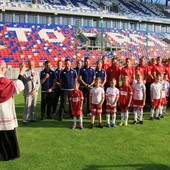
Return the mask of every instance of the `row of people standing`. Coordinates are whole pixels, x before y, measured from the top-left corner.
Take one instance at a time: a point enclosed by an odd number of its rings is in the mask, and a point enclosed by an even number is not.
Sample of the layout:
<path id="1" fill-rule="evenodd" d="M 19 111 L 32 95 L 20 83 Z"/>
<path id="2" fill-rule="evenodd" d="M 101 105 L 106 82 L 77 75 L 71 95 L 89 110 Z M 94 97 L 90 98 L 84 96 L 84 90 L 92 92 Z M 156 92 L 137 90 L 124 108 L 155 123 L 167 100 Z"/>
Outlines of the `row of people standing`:
<path id="1" fill-rule="evenodd" d="M 65 108 L 68 97 L 74 86 L 74 81 L 77 80 L 80 82 L 80 89 L 83 93 L 84 99 L 84 104 L 87 100 L 87 111 L 84 113 L 90 113 L 89 106 L 89 93 L 94 84 L 95 77 L 100 77 L 102 81 L 101 86 L 107 88 L 111 79 L 115 78 L 117 83 L 116 85 L 119 89 L 119 80 L 123 78 L 124 76 L 128 76 L 130 85 L 134 79 L 136 71 L 142 75 L 143 81 L 146 85 L 146 90 L 147 96 L 146 103 L 150 106 L 150 100 L 149 96 L 150 88 L 150 84 L 153 83 L 155 78 L 158 73 L 164 73 L 166 72 L 170 80 L 170 59 L 166 67 L 161 64 L 161 58 L 159 57 L 156 59 L 152 59 L 150 63 L 146 66 L 144 57 L 141 57 L 140 61 L 138 66 L 132 67 L 131 59 L 129 58 L 126 59 L 126 64 L 122 69 L 117 63 L 117 58 L 113 57 L 109 65 L 106 60 L 107 58 L 103 56 L 103 61 L 97 61 L 96 65 L 96 69 L 93 69 L 90 65 L 90 58 L 85 58 L 83 67 L 82 65 L 82 61 L 77 61 L 77 67 L 73 69 L 71 66 L 71 62 L 68 60 L 65 61 L 65 67 L 63 70 L 63 63 L 60 59 L 57 64 L 57 68 L 54 72 L 51 68 L 51 62 L 46 60 L 44 69 L 40 73 L 40 82 L 38 80 L 38 76 L 37 72 L 33 77 L 31 71 L 28 75 L 28 81 L 36 79 L 36 83 L 37 87 L 33 89 L 37 92 L 40 84 L 41 84 L 41 119 L 47 118 L 52 118 L 52 115 L 56 113 L 57 108 L 59 99 L 61 96 L 60 103 L 59 113 L 58 115 L 60 120 L 62 121 L 64 112 L 67 110 Z M 69 113 L 71 113 L 71 109 L 69 105 Z M 37 78 L 33 78 L 36 75 Z"/>
<path id="2" fill-rule="evenodd" d="M 131 85 L 133 81 L 135 76 L 135 72 L 140 72 L 143 78 L 144 83 L 146 83 L 147 93 L 149 93 L 150 89 L 150 84 L 153 83 L 155 78 L 158 73 L 162 73 L 167 72 L 168 76 L 170 76 L 169 71 L 169 67 L 163 66 L 161 63 L 161 59 L 159 56 L 157 59 L 157 65 L 156 63 L 156 59 L 152 59 L 149 65 L 147 65 L 146 66 L 144 57 L 143 56 L 140 60 L 139 65 L 134 68 L 131 63 L 131 59 L 129 58 L 126 59 L 126 66 L 122 68 L 117 64 L 117 59 L 114 57 L 111 62 L 111 66 L 106 62 L 105 61 L 105 56 L 102 63 L 102 61 L 97 61 L 96 68 L 97 69 L 93 69 L 90 65 L 90 58 L 85 58 L 84 61 L 84 66 L 82 66 L 81 61 L 78 61 L 79 66 L 74 69 L 71 68 L 71 62 L 68 60 L 65 61 L 65 67 L 62 71 L 62 61 L 58 61 L 58 68 L 52 73 L 50 73 L 53 80 L 52 82 L 51 80 L 51 87 L 50 91 L 54 91 L 55 100 L 54 101 L 54 106 L 52 111 L 49 110 L 47 114 L 48 115 L 50 116 L 50 113 L 56 113 L 56 107 L 58 103 L 58 100 L 61 93 L 61 102 L 59 112 L 59 119 L 62 120 L 62 117 L 65 110 L 64 109 L 65 104 L 71 90 L 72 92 L 73 88 L 74 80 L 78 80 L 80 83 L 80 89 L 83 93 L 84 99 L 84 104 L 87 99 L 87 109 L 86 114 L 90 113 L 89 106 L 89 92 L 91 88 L 92 88 L 94 83 L 95 77 L 100 77 L 102 81 L 102 82 L 101 86 L 105 87 L 105 90 L 107 86 L 108 88 L 108 83 L 111 79 L 115 78 L 117 83 L 115 87 L 119 87 L 120 77 L 122 80 L 122 77 L 127 76 L 129 77 L 129 82 Z M 40 79 L 43 79 L 44 72 L 46 69 L 45 70 L 41 72 Z M 148 98 L 147 103 L 148 104 L 150 104 L 150 98 Z M 52 109 L 52 102 L 50 102 L 51 107 Z M 45 115 L 45 112 L 42 112 L 43 115 Z M 168 60 L 168 64 L 170 64 L 170 61 Z M 69 113 L 71 113 L 70 109 L 69 108 Z M 48 92 L 46 88 L 45 92 Z M 47 100 L 50 101 L 52 100 Z"/>
<path id="3" fill-rule="evenodd" d="M 89 58 L 85 58 L 85 62 L 84 60 L 85 65 L 79 71 L 78 68 L 74 68 L 76 69 L 71 68 L 71 64 L 70 60 L 66 60 L 65 63 L 65 67 L 66 68 L 62 69 L 62 61 L 58 61 L 58 68 L 54 71 L 51 70 L 50 66 L 50 61 L 46 61 L 44 70 L 41 71 L 40 76 L 40 80 L 42 85 L 41 110 L 41 119 L 43 119 L 46 114 L 47 118 L 51 118 L 51 114 L 55 114 L 56 112 L 57 107 L 59 99 L 60 96 L 60 102 L 59 115 L 59 120 L 62 121 L 65 110 L 66 103 L 70 93 L 74 88 L 74 82 L 79 79 L 80 80 L 81 84 L 81 89 L 85 98 L 89 98 L 89 91 L 93 86 L 95 77 L 95 73 L 94 69 L 90 67 L 90 65 Z M 87 108 L 90 108 L 89 107 L 89 103 L 87 99 Z M 69 113 L 71 113 L 71 109 L 69 104 Z M 87 112 L 89 112 L 89 109 L 88 110 Z M 79 78 L 78 77 L 79 74 Z"/>
<path id="4" fill-rule="evenodd" d="M 102 108 L 104 100 L 106 100 L 106 113 L 107 127 L 116 127 L 116 121 L 117 103 L 120 108 L 121 114 L 121 121 L 120 126 L 128 126 L 129 106 L 133 106 L 134 120 L 133 124 L 137 124 L 137 120 L 139 119 L 139 123 L 143 125 L 143 109 L 145 105 L 146 95 L 146 88 L 144 83 L 142 79 L 142 75 L 140 73 L 136 73 L 135 78 L 132 85 L 129 84 L 129 80 L 127 76 L 122 77 L 122 84 L 119 89 L 115 87 L 116 83 L 116 79 L 113 78 L 109 83 L 109 87 L 104 92 L 104 88 L 101 87 L 102 83 L 101 78 L 97 77 L 95 80 L 94 87 L 90 91 L 90 101 L 89 99 L 90 104 L 89 108 L 91 112 L 91 124 L 90 128 L 93 128 L 94 126 L 95 115 L 98 115 L 98 127 L 103 129 L 102 120 Z M 151 105 L 151 115 L 150 120 L 154 120 L 154 114 L 156 111 L 156 119 L 163 118 L 166 113 L 167 98 L 168 98 L 170 91 L 170 84 L 167 80 L 167 75 L 159 74 L 156 78 L 154 83 L 152 83 L 150 87 Z M 75 88 L 73 92 L 71 92 L 70 98 L 71 104 L 74 109 L 72 110 L 73 118 L 74 122 L 73 129 L 77 128 L 76 121 L 78 116 L 80 119 L 80 124 L 79 129 L 83 129 L 82 111 L 82 107 L 83 95 L 75 95 L 79 93 L 83 94 L 78 88 L 77 82 L 75 82 Z M 110 124 L 110 116 L 112 116 L 112 124 Z"/>
<path id="5" fill-rule="evenodd" d="M 65 110 L 66 103 L 69 97 L 70 92 L 73 91 L 74 87 L 74 82 L 79 79 L 80 80 L 81 84 L 81 89 L 85 98 L 89 98 L 89 89 L 93 86 L 95 77 L 95 73 L 94 69 L 90 67 L 90 65 L 89 58 L 85 58 L 85 62 L 84 60 L 85 65 L 83 67 L 80 65 L 82 65 L 80 60 L 79 63 L 81 68 L 79 71 L 78 67 L 74 69 L 71 67 L 71 63 L 70 60 L 66 60 L 65 63 L 65 67 L 63 70 L 62 64 L 62 60 L 58 61 L 58 66 L 56 70 L 54 72 L 51 68 L 51 64 L 50 61 L 46 61 L 45 64 L 45 68 L 41 71 L 40 76 L 40 81 L 42 86 L 41 90 L 41 119 L 44 119 L 45 115 L 48 119 L 49 118 L 56 113 L 56 110 L 58 105 L 59 97 L 60 99 L 60 103 L 59 112 L 58 117 L 59 115 L 59 120 L 62 121 Z M 69 112 L 71 115 L 71 109 L 69 104 Z M 89 103 L 87 99 L 87 108 L 89 108 L 88 105 Z M 78 77 L 79 74 L 79 78 Z"/>

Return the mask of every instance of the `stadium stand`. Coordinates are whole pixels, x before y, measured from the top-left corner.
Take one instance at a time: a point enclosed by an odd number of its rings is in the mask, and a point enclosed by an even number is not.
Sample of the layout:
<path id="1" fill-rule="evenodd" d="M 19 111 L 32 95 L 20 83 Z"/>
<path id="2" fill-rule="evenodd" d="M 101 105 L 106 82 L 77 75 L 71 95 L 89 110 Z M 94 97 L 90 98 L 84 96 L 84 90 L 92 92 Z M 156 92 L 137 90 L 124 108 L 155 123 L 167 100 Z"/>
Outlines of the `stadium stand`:
<path id="1" fill-rule="evenodd" d="M 148 16 L 155 17 L 166 18 L 166 16 L 162 13 L 160 8 L 157 6 L 152 4 L 152 7 L 151 4 L 149 4 L 145 3 L 145 4 L 140 2 L 129 0 L 117 0 L 115 1 L 114 2 L 114 3 L 119 4 L 120 9 L 126 13 L 124 14 L 130 14 L 136 16 L 136 15 L 139 16 Z"/>
<path id="2" fill-rule="evenodd" d="M 87 40 L 90 38 L 91 33 L 100 39 L 101 35 L 101 30 L 98 28 L 85 27 L 79 31 L 87 38 L 85 39 L 81 38 L 75 33 L 76 27 L 68 25 L 69 26 L 51 24 L 9 23 L 0 22 L 0 42 L 3 42 L 7 48 L 0 50 L 0 55 L 8 64 L 15 68 L 18 67 L 21 62 L 27 62 L 27 60 L 32 59 L 35 61 L 36 67 L 41 67 L 43 63 L 47 59 L 51 61 L 52 64 L 55 68 L 57 59 L 70 58 L 75 65 L 75 59 L 77 58 L 83 60 L 84 56 L 88 56 L 92 59 L 93 65 L 104 53 L 109 59 L 113 53 L 118 56 L 121 61 L 128 57 L 132 57 L 134 64 L 137 64 L 138 60 L 141 56 L 145 56 L 147 60 L 150 58 L 160 56 L 165 58 L 169 55 L 170 51 L 170 44 L 162 39 L 162 34 L 150 32 L 129 30 L 117 29 L 116 28 L 103 30 L 103 39 L 104 41 L 103 48 L 109 50 L 102 53 L 101 48 L 101 43 L 90 45 Z"/>
<path id="3" fill-rule="evenodd" d="M 24 8 L 26 11 L 26 7 L 29 8 L 37 9 L 42 10 L 49 10 L 66 11 L 75 12 L 92 13 L 97 14 L 118 15 L 127 16 L 130 18 L 136 17 L 140 17 L 144 19 L 155 19 L 155 17 L 164 21 L 168 21 L 170 20 L 169 15 L 166 15 L 167 11 L 166 9 L 162 8 L 158 5 L 149 3 L 144 3 L 133 0 L 114 0 L 114 5 L 116 5 L 118 9 L 118 13 L 117 11 L 108 10 L 104 7 L 101 11 L 101 4 L 102 4 L 104 5 L 108 3 L 104 0 L 103 3 L 100 3 L 103 1 L 99 1 L 87 0 L 88 1 L 82 0 L 46 0 L 42 1 L 45 3 L 41 4 L 37 4 L 25 3 L 12 2 L 8 1 L 0 2 L 0 7 L 20 8 L 20 9 Z M 111 2 L 109 1 L 108 1 L 109 4 Z"/>

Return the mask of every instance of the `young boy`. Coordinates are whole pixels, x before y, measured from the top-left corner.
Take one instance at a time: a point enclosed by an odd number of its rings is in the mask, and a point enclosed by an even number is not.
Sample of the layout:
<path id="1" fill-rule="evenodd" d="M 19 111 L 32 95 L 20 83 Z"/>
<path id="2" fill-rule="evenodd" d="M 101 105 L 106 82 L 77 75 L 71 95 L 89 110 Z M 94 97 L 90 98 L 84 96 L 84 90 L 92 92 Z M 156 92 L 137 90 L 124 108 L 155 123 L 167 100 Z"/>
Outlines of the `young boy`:
<path id="1" fill-rule="evenodd" d="M 84 97 L 83 99 L 83 94 L 79 89 L 80 84 L 79 83 L 78 81 L 75 81 L 74 85 L 74 89 L 70 94 L 70 102 L 72 114 L 73 116 L 74 124 L 72 128 L 72 129 L 76 129 L 77 127 L 76 122 L 77 120 L 77 116 L 78 118 L 79 116 L 80 124 L 79 128 L 82 129 L 83 129 L 83 121 L 82 114 L 83 116 L 82 112 L 83 102 Z"/>
<path id="2" fill-rule="evenodd" d="M 89 128 L 93 128 L 94 126 L 95 116 L 97 113 L 98 117 L 98 126 L 99 128 L 103 128 L 102 123 L 101 125 L 102 121 L 102 115 L 101 117 L 102 111 L 102 106 L 105 98 L 105 94 L 104 90 L 101 86 L 101 77 L 100 79 L 99 77 L 95 79 L 95 84 L 94 82 L 95 87 L 93 87 L 90 91 L 89 106 L 89 107 L 91 111 L 92 116 L 91 117 L 91 127 Z"/>
<path id="3" fill-rule="evenodd" d="M 115 124 L 116 118 L 117 106 L 117 102 L 119 98 L 119 90 L 115 87 L 116 85 L 116 79 L 112 78 L 114 79 L 111 79 L 110 84 L 110 88 L 109 86 L 106 90 L 106 114 L 107 126 L 110 127 L 110 113 L 112 116 L 112 127 L 116 127 L 116 122 Z"/>
<path id="4" fill-rule="evenodd" d="M 133 97 L 132 101 L 133 105 L 134 119 L 133 125 L 134 124 L 138 123 L 137 122 L 137 118 L 139 114 L 140 124 L 143 124 L 143 108 L 145 104 L 146 94 L 146 89 L 144 84 L 142 80 L 142 75 L 139 73 L 137 73 L 136 76 L 136 80 L 134 80 L 133 85 Z"/>
<path id="5" fill-rule="evenodd" d="M 130 106 L 132 99 L 132 89 L 128 82 L 128 76 L 124 76 L 122 79 L 122 86 L 120 86 L 119 91 L 119 106 L 121 110 L 121 117 L 122 123 L 121 121 L 120 126 L 125 125 L 123 126 L 127 126 L 128 124 L 128 109 Z"/>
<path id="6" fill-rule="evenodd" d="M 161 75 L 160 74 L 156 76 L 155 81 L 155 82 L 151 84 L 150 89 L 151 105 L 152 105 L 151 110 L 151 116 L 150 120 L 153 120 L 155 108 L 156 110 L 156 119 L 158 119 L 159 121 L 160 117 L 159 116 L 161 103 L 162 97 L 162 86 L 160 82 Z"/>
<path id="7" fill-rule="evenodd" d="M 170 84 L 169 83 L 167 80 L 168 80 L 168 75 L 165 73 L 164 72 L 163 79 L 161 82 L 162 86 L 162 98 L 160 110 L 160 117 L 163 118 L 166 113 L 167 104 L 169 95 Z"/>

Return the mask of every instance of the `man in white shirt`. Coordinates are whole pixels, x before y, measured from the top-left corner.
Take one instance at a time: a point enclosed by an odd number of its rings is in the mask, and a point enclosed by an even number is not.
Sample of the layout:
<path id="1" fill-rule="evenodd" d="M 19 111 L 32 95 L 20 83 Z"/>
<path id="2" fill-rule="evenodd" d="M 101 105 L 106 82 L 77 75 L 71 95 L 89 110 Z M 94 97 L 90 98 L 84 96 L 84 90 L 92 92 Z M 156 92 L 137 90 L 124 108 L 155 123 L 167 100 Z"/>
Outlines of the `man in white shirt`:
<path id="1" fill-rule="evenodd" d="M 22 74 L 21 72 L 18 78 L 22 80 L 25 86 L 24 93 L 23 91 L 24 99 L 24 107 L 23 122 L 24 124 L 29 122 L 27 121 L 30 120 L 30 122 L 34 122 L 36 121 L 35 116 L 35 109 L 37 101 L 38 92 L 40 85 L 40 80 L 39 73 L 35 71 L 34 66 L 34 62 L 34 61 L 32 60 L 28 61 L 28 69 Z"/>

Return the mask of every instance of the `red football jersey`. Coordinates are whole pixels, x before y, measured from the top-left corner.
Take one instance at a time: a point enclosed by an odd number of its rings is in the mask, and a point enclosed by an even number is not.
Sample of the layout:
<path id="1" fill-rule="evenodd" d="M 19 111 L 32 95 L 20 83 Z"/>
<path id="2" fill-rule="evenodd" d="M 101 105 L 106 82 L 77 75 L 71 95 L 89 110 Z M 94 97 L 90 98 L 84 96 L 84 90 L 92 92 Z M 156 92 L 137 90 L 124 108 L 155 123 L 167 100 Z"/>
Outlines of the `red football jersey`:
<path id="1" fill-rule="evenodd" d="M 156 65 L 154 68 L 155 73 L 156 71 L 156 76 L 160 74 L 164 74 L 165 72 L 165 66 L 163 65 Z"/>
<path id="2" fill-rule="evenodd" d="M 81 102 L 82 104 L 84 97 L 83 99 L 83 95 L 82 91 L 78 90 L 73 90 L 70 94 L 70 102 L 72 109 L 72 114 L 79 115 L 77 114 L 82 114 L 82 113 Z"/>
<path id="3" fill-rule="evenodd" d="M 124 105 L 128 104 L 130 98 L 130 94 L 131 96 L 133 92 L 132 91 L 132 87 L 129 85 L 122 85 L 121 87 L 120 85 L 119 92 L 119 103 Z"/>
<path id="4" fill-rule="evenodd" d="M 129 80 L 129 83 L 132 84 L 134 75 L 134 72 L 133 67 L 126 67 L 126 66 L 122 68 L 121 72 L 121 76 L 128 76 Z"/>
<path id="5" fill-rule="evenodd" d="M 105 71 L 109 68 L 110 64 L 108 63 L 106 63 L 102 65 L 102 67 Z"/>
<path id="6" fill-rule="evenodd" d="M 139 71 L 142 76 L 142 80 L 146 80 L 147 70 L 147 66 L 143 65 L 145 66 L 139 65 L 135 67 L 135 72 Z"/>
<path id="7" fill-rule="evenodd" d="M 118 86 L 119 84 L 119 79 L 121 72 L 121 68 L 118 66 L 115 67 L 111 66 L 107 69 L 106 74 L 107 72 L 107 80 L 108 84 L 111 80 L 112 79 L 114 79 L 112 78 L 116 79 L 117 83 Z"/>
<path id="8" fill-rule="evenodd" d="M 165 67 L 165 71 L 168 76 L 168 81 L 170 81 L 170 65 L 166 65 Z"/>
<path id="9" fill-rule="evenodd" d="M 154 81 L 154 67 L 156 67 L 152 65 L 148 65 L 147 68 L 147 80 L 145 80 L 149 83 L 153 83 Z M 152 76 L 151 77 L 151 75 L 152 75 Z"/>

